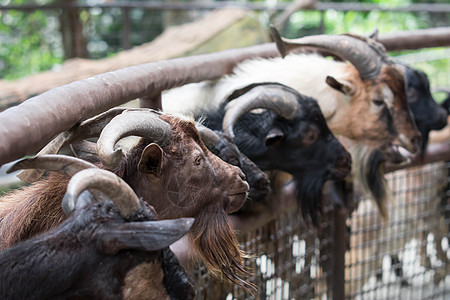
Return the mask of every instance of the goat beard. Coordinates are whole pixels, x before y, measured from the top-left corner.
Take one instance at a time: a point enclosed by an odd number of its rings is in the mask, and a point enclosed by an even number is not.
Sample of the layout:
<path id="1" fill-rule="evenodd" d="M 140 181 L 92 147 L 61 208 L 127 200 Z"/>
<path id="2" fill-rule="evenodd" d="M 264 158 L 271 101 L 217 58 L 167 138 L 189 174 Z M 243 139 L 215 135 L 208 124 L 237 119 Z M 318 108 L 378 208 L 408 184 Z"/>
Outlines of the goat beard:
<path id="1" fill-rule="evenodd" d="M 251 274 L 243 264 L 243 259 L 247 257 L 245 253 L 240 248 L 230 221 L 225 212 L 220 206 L 216 206 L 205 209 L 197 216 L 189 234 L 196 251 L 202 258 L 209 272 L 221 280 L 224 277 L 234 283 L 250 291 L 255 289 L 256 286 L 242 278 L 244 278 Z"/>
<path id="2" fill-rule="evenodd" d="M 296 177 L 297 185 L 299 208 L 301 208 L 301 213 L 305 221 L 306 220 L 310 219 L 314 226 L 318 227 L 319 221 L 319 215 L 322 215 L 323 210 L 322 203 L 322 192 L 323 186 L 325 181 L 323 177 L 319 175 L 310 176 L 312 175 L 301 178 Z"/>
<path id="3" fill-rule="evenodd" d="M 386 205 L 389 201 L 391 196 L 384 174 L 384 164 L 385 162 L 383 154 L 376 149 L 371 149 L 362 145 L 362 147 L 353 152 L 356 158 L 352 167 L 352 176 L 356 183 L 361 188 L 362 192 L 369 195 L 374 201 L 382 218 L 387 221 L 388 215 Z"/>

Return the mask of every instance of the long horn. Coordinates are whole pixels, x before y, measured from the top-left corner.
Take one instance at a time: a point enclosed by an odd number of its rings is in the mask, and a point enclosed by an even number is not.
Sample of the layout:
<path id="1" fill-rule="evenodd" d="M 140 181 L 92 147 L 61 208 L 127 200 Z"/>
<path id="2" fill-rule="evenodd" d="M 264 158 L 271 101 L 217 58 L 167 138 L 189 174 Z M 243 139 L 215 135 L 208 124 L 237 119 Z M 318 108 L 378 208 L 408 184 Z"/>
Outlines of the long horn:
<path id="1" fill-rule="evenodd" d="M 94 137 L 98 137 L 105 126 L 116 116 L 128 109 L 123 107 L 116 107 L 82 122 L 76 125 L 67 131 L 61 133 L 48 143 L 36 156 L 39 156 L 47 154 L 56 154 L 66 145 L 72 142 Z M 30 170 L 25 170 L 19 173 L 17 176 L 22 181 L 26 183 L 31 183 L 41 178 L 45 171 L 42 169 L 34 169 Z"/>
<path id="2" fill-rule="evenodd" d="M 77 200 L 81 193 L 89 189 L 94 189 L 103 193 L 114 202 L 121 215 L 125 217 L 129 217 L 140 210 L 140 202 L 138 197 L 129 185 L 119 177 L 112 172 L 96 168 L 89 168 L 76 173 L 69 182 L 66 193 L 62 201 L 62 206 L 66 215 L 70 215 L 76 207 Z"/>
<path id="3" fill-rule="evenodd" d="M 64 174 L 70 177 L 74 175 L 78 172 L 85 169 L 90 168 L 98 168 L 93 164 L 88 162 L 71 156 L 51 154 L 47 154 L 21 160 L 12 165 L 6 172 L 9 173 L 22 169 L 42 169 L 52 171 L 56 171 Z"/>
<path id="4" fill-rule="evenodd" d="M 207 148 L 211 150 L 212 149 L 216 146 L 220 139 L 220 138 L 214 131 L 199 123 L 196 123 L 196 127 L 199 133 L 203 143 L 204 143 Z"/>
<path id="5" fill-rule="evenodd" d="M 106 168 L 111 170 L 118 166 L 119 163 L 122 156 L 122 151 L 120 148 L 116 149 L 115 146 L 118 141 L 124 137 L 133 135 L 143 137 L 151 140 L 161 146 L 169 145 L 171 138 L 171 125 L 159 118 L 161 114 L 156 111 L 149 109 L 146 110 L 132 111 L 126 111 L 112 119 L 103 129 L 97 142 L 97 151 L 100 159 L 105 167 Z"/>
<path id="6" fill-rule="evenodd" d="M 374 80 L 380 73 L 381 68 L 383 64 L 391 64 L 392 62 L 386 52 L 386 50 L 382 44 L 372 39 L 365 37 L 352 34 L 332 35 L 322 35 L 308 36 L 296 39 L 288 39 L 281 37 L 279 33 L 274 26 L 271 26 L 272 36 L 282 57 L 284 57 L 292 51 L 298 48 L 305 47 L 313 47 L 323 49 L 335 55 L 352 63 L 358 71 L 363 80 Z"/>
<path id="7" fill-rule="evenodd" d="M 229 100 L 235 95 L 240 95 L 226 106 L 226 111 L 223 122 L 223 130 L 230 138 L 234 139 L 235 135 L 233 129 L 234 125 L 241 116 L 252 109 L 259 108 L 263 108 L 271 110 L 287 120 L 291 120 L 301 114 L 302 109 L 298 99 L 301 95 L 295 90 L 284 85 L 276 83 L 264 83 L 260 84 L 254 84 L 250 90 L 246 87 L 242 89 L 249 90 L 242 95 L 240 90 L 234 92 L 226 99 Z"/>

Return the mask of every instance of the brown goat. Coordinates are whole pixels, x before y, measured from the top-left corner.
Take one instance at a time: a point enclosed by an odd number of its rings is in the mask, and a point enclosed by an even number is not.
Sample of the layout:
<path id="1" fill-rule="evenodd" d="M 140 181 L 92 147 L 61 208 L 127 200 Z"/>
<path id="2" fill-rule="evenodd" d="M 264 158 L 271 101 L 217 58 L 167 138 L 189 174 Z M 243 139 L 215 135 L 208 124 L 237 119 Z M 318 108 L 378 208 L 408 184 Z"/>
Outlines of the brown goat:
<path id="1" fill-rule="evenodd" d="M 227 218 L 227 214 L 238 210 L 245 201 L 248 186 L 240 169 L 224 162 L 210 152 L 203 144 L 193 122 L 182 120 L 174 116 L 158 114 L 153 111 L 130 111 L 118 115 L 104 128 L 98 142 L 98 152 L 103 165 L 111 169 L 131 186 L 138 196 L 154 206 L 160 219 L 168 219 L 182 217 L 195 217 L 196 219 L 189 234 L 191 241 L 211 272 L 241 285 L 249 284 L 240 278 L 246 274 L 242 264 L 243 255 Z M 0 231 L 1 247 L 5 248 L 45 230 L 56 227 L 65 217 L 59 205 L 61 198 L 64 194 L 68 179 L 58 174 L 51 174 L 48 178 L 0 199 Z M 143 138 L 123 156 L 115 146 L 116 142 L 127 135 L 137 135 Z M 114 160 L 119 156 L 119 166 Z M 110 145 L 113 153 L 107 153 Z"/>

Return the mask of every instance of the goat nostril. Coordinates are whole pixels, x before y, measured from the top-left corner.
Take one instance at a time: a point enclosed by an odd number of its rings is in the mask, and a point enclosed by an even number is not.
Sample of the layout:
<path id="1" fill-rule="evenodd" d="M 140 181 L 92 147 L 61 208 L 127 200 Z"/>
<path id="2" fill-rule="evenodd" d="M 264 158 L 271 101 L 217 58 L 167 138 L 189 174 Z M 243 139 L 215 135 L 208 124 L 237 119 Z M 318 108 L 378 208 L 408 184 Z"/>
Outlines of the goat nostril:
<path id="1" fill-rule="evenodd" d="M 238 169 L 238 173 L 240 178 L 245 181 L 246 179 L 246 177 L 242 170 L 240 168 L 236 167 Z"/>

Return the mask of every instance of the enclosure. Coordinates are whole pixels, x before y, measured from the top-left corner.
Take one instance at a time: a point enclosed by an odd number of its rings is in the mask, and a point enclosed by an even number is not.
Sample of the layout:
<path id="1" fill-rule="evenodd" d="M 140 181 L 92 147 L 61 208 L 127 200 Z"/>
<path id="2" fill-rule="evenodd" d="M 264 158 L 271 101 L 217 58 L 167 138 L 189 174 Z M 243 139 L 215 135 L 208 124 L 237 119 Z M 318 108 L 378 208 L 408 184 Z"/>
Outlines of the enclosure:
<path id="1" fill-rule="evenodd" d="M 450 202 L 449 175 L 450 145 L 449 140 L 429 146 L 426 155 L 399 169 L 392 167 L 387 177 L 393 196 L 389 206 L 390 220 L 383 222 L 371 200 L 348 187 L 346 197 L 347 207 L 328 205 L 319 228 L 315 229 L 309 224 L 305 224 L 295 212 L 295 200 L 289 190 L 278 195 L 274 206 L 261 213 L 231 217 L 236 224 L 242 246 L 249 255 L 246 264 L 253 274 L 250 279 L 258 288 L 253 294 L 241 288 L 214 280 L 202 266 L 191 267 L 190 271 L 196 281 L 197 299 L 445 299 L 450 297 L 450 233 Z M 139 97 L 141 107 L 159 108 L 162 91 L 188 83 L 217 78 L 229 72 L 235 64 L 250 57 L 270 57 L 278 55 L 272 43 L 254 46 L 137 65 L 70 83 L 50 90 L 0 113 L 0 130 L 3 140 L 0 146 L 0 165 L 37 151 L 56 134 L 68 129 L 79 121 Z M 389 50 L 410 49 L 408 53 L 402 52 L 399 59 L 430 72 L 431 87 L 449 87 L 450 29 L 446 27 L 411 31 L 380 33 L 380 39 Z M 411 13 L 429 14 L 431 18 L 449 20 L 450 9 L 448 5 L 413 5 L 406 9 L 386 9 L 394 14 Z M 359 11 L 365 12 L 381 8 L 372 6 L 350 6 L 322 3 L 315 10 L 318 14 L 318 26 L 312 26 L 325 32 L 326 17 L 331 8 L 339 12 Z M 122 44 L 125 49 L 132 45 L 126 37 Z M 125 11 L 138 8 L 116 6 Z M 213 7 L 201 6 L 204 11 Z M 260 7 L 264 14 L 268 7 Z M 272 8 L 282 10 L 285 6 Z M 125 21 L 123 31 L 128 29 Z M 162 6 L 158 10 L 171 8 Z M 87 10 L 91 7 L 77 7 Z"/>

